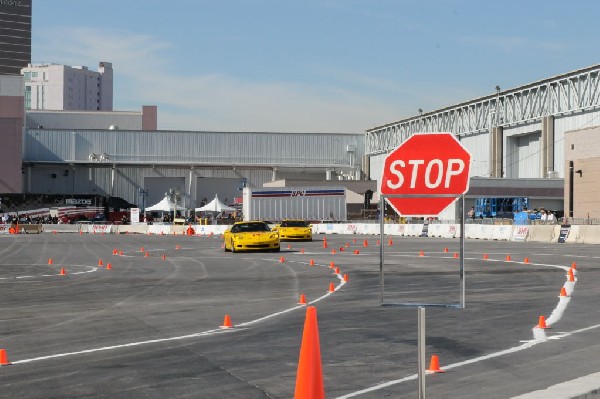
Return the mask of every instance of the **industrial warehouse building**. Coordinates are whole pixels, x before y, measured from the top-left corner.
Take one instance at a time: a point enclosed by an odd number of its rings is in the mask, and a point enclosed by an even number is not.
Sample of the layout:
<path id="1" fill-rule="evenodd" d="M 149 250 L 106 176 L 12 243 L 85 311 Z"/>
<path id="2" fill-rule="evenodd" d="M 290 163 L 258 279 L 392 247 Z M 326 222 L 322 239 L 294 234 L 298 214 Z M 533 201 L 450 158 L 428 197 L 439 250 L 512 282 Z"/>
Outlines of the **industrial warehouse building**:
<path id="1" fill-rule="evenodd" d="M 217 194 L 223 199 L 239 198 L 241 185 L 259 187 L 279 180 L 328 181 L 379 180 L 385 155 L 415 132 L 452 131 L 473 155 L 471 189 L 467 197 L 521 195 L 536 197 L 540 205 L 556 209 L 563 206 L 568 216 L 576 218 L 600 218 L 597 190 L 592 184 L 593 172 L 586 172 L 598 160 L 592 156 L 598 153 L 598 141 L 579 137 L 596 137 L 600 119 L 600 66 L 593 66 L 512 89 L 500 90 L 487 96 L 369 129 L 366 134 L 213 132 L 138 130 L 26 128 L 24 134 L 23 166 L 24 192 L 40 193 L 96 194 L 118 196 L 132 203 L 152 203 L 161 199 L 167 190 L 175 187 L 181 193 L 183 204 L 190 209 Z M 455 210 L 450 209 L 447 218 L 454 218 Z"/>
<path id="2" fill-rule="evenodd" d="M 364 153 L 364 134 L 307 134 L 268 133 L 116 130 L 35 129 L 25 130 L 23 163 L 25 192 L 38 193 L 95 194 L 120 197 L 134 204 L 152 204 L 161 200 L 169 189 L 176 189 L 181 195 L 181 205 L 191 209 L 200 205 L 204 199 L 212 199 L 216 195 L 228 202 L 241 195 L 241 186 L 260 187 L 267 182 L 289 178 L 316 180 L 360 179 L 361 168 L 359 155 Z"/>

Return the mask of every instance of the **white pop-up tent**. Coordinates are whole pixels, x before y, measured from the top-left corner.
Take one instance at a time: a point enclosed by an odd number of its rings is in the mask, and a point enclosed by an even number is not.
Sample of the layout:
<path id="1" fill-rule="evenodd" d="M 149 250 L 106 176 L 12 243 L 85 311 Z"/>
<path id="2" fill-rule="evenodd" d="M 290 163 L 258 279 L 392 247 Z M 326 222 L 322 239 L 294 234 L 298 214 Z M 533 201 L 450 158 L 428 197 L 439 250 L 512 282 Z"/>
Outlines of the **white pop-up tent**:
<path id="1" fill-rule="evenodd" d="M 236 209 L 228 206 L 224 203 L 222 202 L 218 199 L 218 195 L 215 195 L 215 197 L 212 201 L 201 207 L 195 209 L 196 212 L 231 212 L 236 210 Z"/>
<path id="2" fill-rule="evenodd" d="M 146 212 L 159 211 L 166 212 L 173 211 L 173 209 L 175 209 L 179 211 L 186 210 L 186 208 L 182 206 L 177 205 L 171 201 L 170 201 L 168 197 L 165 197 L 158 203 L 145 209 Z"/>

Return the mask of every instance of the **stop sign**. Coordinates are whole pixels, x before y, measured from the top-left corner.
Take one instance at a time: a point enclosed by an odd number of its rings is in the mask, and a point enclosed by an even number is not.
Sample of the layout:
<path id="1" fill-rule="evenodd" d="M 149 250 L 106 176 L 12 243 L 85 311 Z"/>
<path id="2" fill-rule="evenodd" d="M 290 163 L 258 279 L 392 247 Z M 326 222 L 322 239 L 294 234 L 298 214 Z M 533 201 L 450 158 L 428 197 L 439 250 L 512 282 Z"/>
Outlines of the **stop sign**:
<path id="1" fill-rule="evenodd" d="M 419 197 L 401 198 L 385 198 L 398 214 L 405 216 L 414 216 L 437 215 L 468 190 L 471 161 L 471 155 L 451 133 L 420 133 L 415 134 L 405 141 L 386 157 L 380 181 L 380 193 L 384 195 L 398 194 L 413 195 L 423 194 L 428 195 L 455 195 L 451 197 L 437 197 L 423 198 Z"/>

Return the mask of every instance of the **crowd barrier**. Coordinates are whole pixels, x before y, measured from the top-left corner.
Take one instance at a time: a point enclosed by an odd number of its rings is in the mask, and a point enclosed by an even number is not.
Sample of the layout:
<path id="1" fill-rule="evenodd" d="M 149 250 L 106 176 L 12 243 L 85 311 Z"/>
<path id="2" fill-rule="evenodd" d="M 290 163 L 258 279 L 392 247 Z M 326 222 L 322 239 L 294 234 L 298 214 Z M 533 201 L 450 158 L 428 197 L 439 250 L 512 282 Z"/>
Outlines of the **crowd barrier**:
<path id="1" fill-rule="evenodd" d="M 495 225 L 473 224 L 467 223 L 465 227 L 464 236 L 469 239 L 488 240 L 544 242 L 554 242 L 600 244 L 600 225 L 572 225 L 567 231 L 559 225 Z M 178 225 L 158 224 L 148 225 L 144 224 L 124 225 L 94 224 L 53 224 L 49 225 L 20 225 L 21 233 L 29 234 L 34 233 L 76 233 L 101 234 L 130 234 L 179 235 L 191 233 L 198 236 L 220 235 L 229 227 L 225 225 Z M 385 223 L 384 228 L 384 234 L 392 236 L 446 238 L 460 238 L 460 226 L 456 224 L 405 224 Z M 379 223 L 319 223 L 313 225 L 313 234 L 348 234 L 379 235 L 381 227 Z M 0 234 L 9 234 L 8 225 L 0 225 Z"/>

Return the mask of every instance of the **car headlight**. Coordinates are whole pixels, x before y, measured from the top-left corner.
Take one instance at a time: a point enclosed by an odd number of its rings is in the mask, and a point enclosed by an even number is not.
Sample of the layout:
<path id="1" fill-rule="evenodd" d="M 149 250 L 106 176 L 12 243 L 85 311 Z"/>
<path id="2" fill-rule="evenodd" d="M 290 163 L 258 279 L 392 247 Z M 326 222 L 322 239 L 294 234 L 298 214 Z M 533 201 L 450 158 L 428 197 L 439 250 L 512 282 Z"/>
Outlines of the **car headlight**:
<path id="1" fill-rule="evenodd" d="M 278 238 L 278 234 L 272 234 L 269 238 L 273 239 Z"/>

